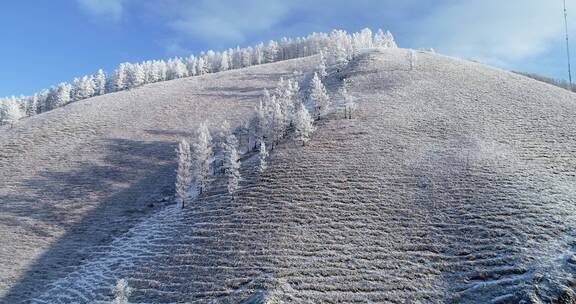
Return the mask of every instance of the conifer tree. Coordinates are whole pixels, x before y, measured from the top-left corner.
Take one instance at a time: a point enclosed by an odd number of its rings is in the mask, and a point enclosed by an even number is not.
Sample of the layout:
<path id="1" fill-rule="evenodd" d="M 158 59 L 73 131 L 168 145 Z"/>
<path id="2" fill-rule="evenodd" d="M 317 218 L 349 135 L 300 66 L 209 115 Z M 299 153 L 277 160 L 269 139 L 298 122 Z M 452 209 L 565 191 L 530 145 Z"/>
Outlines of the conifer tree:
<path id="1" fill-rule="evenodd" d="M 385 40 L 384 47 L 387 48 L 397 48 L 397 45 L 393 36 L 389 31 L 386 31 L 385 36 L 384 42 Z"/>
<path id="2" fill-rule="evenodd" d="M 221 56 L 219 71 L 226 71 L 230 69 L 229 62 L 230 61 L 228 52 L 226 51 L 224 51 Z"/>
<path id="3" fill-rule="evenodd" d="M 268 63 L 275 62 L 277 58 L 279 50 L 278 49 L 278 43 L 272 40 L 270 40 L 267 47 L 266 46 L 264 57 L 265 55 L 265 62 Z"/>
<path id="4" fill-rule="evenodd" d="M 182 139 L 176 151 L 178 159 L 178 166 L 176 171 L 177 175 L 175 189 L 176 187 L 176 202 L 180 204 L 183 209 L 188 203 L 189 197 L 189 192 L 191 187 L 192 179 L 192 174 L 191 167 L 192 163 L 190 145 L 186 140 Z"/>
<path id="5" fill-rule="evenodd" d="M 103 70 L 99 69 L 94 76 L 94 81 L 95 95 L 99 96 L 100 95 L 104 95 L 106 92 L 106 76 Z"/>
<path id="6" fill-rule="evenodd" d="M 326 90 L 324 86 L 317 73 L 315 73 L 313 78 L 311 81 L 309 98 L 314 106 L 314 115 L 317 120 L 321 118 L 321 116 L 325 114 L 330 104 L 330 100 Z"/>
<path id="7" fill-rule="evenodd" d="M 256 65 L 262 64 L 265 60 L 264 56 L 264 52 L 265 48 L 263 43 L 261 42 L 259 43 L 258 43 L 254 49 L 254 60 Z"/>
<path id="8" fill-rule="evenodd" d="M 168 79 L 176 79 L 189 76 L 188 75 L 188 70 L 186 64 L 179 58 L 173 58 L 168 61 L 167 68 L 168 69 L 167 74 Z"/>
<path id="9" fill-rule="evenodd" d="M 238 141 L 234 135 L 230 134 L 227 138 L 224 153 L 225 157 L 225 161 L 224 165 L 227 182 L 227 189 L 229 194 L 234 194 L 238 188 L 239 182 L 241 178 L 239 168 L 240 170 L 240 164 L 238 152 L 237 150 L 238 146 Z"/>
<path id="10" fill-rule="evenodd" d="M 51 109 L 54 109 L 63 106 L 67 104 L 71 101 L 71 90 L 72 88 L 70 84 L 66 83 L 60 83 L 54 90 L 52 96 L 51 105 Z"/>
<path id="11" fill-rule="evenodd" d="M 29 98 L 27 107 L 26 108 L 26 116 L 33 116 L 37 114 L 38 112 L 38 106 L 39 100 L 38 93 L 35 94 Z"/>
<path id="12" fill-rule="evenodd" d="M 72 101 L 77 101 L 83 99 L 84 99 L 84 94 L 82 90 L 82 84 L 80 79 L 75 77 L 72 83 L 71 98 Z"/>
<path id="13" fill-rule="evenodd" d="M 315 129 L 313 125 L 313 121 L 307 109 L 301 104 L 296 114 L 295 129 L 295 138 L 300 141 L 305 145 L 309 140 L 311 135 Z"/>
<path id="14" fill-rule="evenodd" d="M 374 47 L 379 48 L 384 48 L 385 42 L 385 35 L 382 29 L 379 29 L 377 33 L 375 34 L 373 43 Z"/>
<path id="15" fill-rule="evenodd" d="M 194 161 L 194 166 L 196 185 L 198 190 L 200 194 L 204 191 L 207 186 L 209 178 L 210 171 L 210 167 L 214 160 L 212 146 L 212 138 L 208 129 L 206 123 L 202 123 L 199 128 L 198 133 L 197 141 L 194 145 L 194 152 L 195 156 Z"/>
<path id="16" fill-rule="evenodd" d="M 209 72 L 208 67 L 208 66 L 206 61 L 204 57 L 200 57 L 197 62 L 197 75 L 203 75 Z"/>
<path id="17" fill-rule="evenodd" d="M 37 92 L 38 98 L 38 102 L 37 113 L 42 113 L 48 110 L 49 109 L 48 100 L 50 92 L 50 90 L 43 90 L 38 93 Z"/>
<path id="18" fill-rule="evenodd" d="M 94 80 L 95 79 L 91 76 L 84 76 L 81 81 L 82 85 L 82 89 L 84 93 L 84 97 L 87 98 L 93 97 L 95 93 Z"/>
<path id="19" fill-rule="evenodd" d="M 220 127 L 220 129 L 217 140 L 216 140 L 218 148 L 215 157 L 215 167 L 223 170 L 225 168 L 223 168 L 225 160 L 225 152 L 227 141 L 226 143 L 227 137 L 233 133 L 229 124 L 225 119 L 224 121 Z"/>
<path id="20" fill-rule="evenodd" d="M 326 62 L 325 57 L 323 51 L 320 51 L 319 58 L 320 56 L 318 71 L 319 76 L 323 79 L 328 75 L 326 71 Z"/>
<path id="21" fill-rule="evenodd" d="M 260 142 L 259 157 L 259 164 L 258 169 L 260 173 L 263 173 L 267 168 L 267 161 L 269 154 L 267 150 L 267 148 L 263 140 Z"/>
<path id="22" fill-rule="evenodd" d="M 134 88 L 140 86 L 144 84 L 146 79 L 146 75 L 143 66 L 139 64 L 129 64 L 127 70 L 127 87 L 130 88 Z"/>
<path id="23" fill-rule="evenodd" d="M 196 66 L 197 62 L 195 57 L 192 55 L 186 59 L 186 67 L 189 76 L 195 76 L 196 74 Z"/>
<path id="24" fill-rule="evenodd" d="M 345 31 L 339 30 L 333 30 L 330 34 L 330 46 L 328 50 L 329 52 L 329 62 L 332 64 L 347 64 L 352 48 L 351 38 Z"/>
<path id="25" fill-rule="evenodd" d="M 267 124 L 267 111 L 266 106 L 263 99 L 260 99 L 259 105 L 256 109 L 256 124 L 255 128 L 256 130 L 255 134 L 257 143 L 261 143 L 264 142 L 266 138 Z"/>
<path id="26" fill-rule="evenodd" d="M 269 120 L 268 124 L 271 135 L 270 134 L 271 147 L 273 148 L 275 144 L 279 143 L 281 138 L 284 136 L 285 128 L 285 121 L 284 114 L 282 110 L 281 105 L 278 101 L 277 97 L 274 94 L 271 98 L 270 107 Z"/>
<path id="27" fill-rule="evenodd" d="M 127 281 L 125 279 L 121 279 L 119 280 L 118 280 L 116 285 L 113 290 L 114 295 L 115 297 L 112 303 L 115 304 L 128 304 L 129 297 L 132 292 L 132 290 L 128 285 Z"/>
<path id="28" fill-rule="evenodd" d="M 119 65 L 119 66 L 114 72 L 111 83 L 112 90 L 115 92 L 121 91 L 126 89 L 127 87 L 127 78 L 126 63 L 123 63 Z"/>
<path id="29" fill-rule="evenodd" d="M 356 105 L 352 97 L 349 93 L 348 91 L 349 81 L 346 79 L 344 79 L 338 93 L 340 96 L 344 105 L 344 118 L 352 119 L 352 112 L 356 107 Z"/>
<path id="30" fill-rule="evenodd" d="M 383 48 L 397 48 L 397 46 L 393 36 L 389 31 L 384 32 L 382 29 L 379 29 L 374 38 L 374 42 L 373 43 L 374 47 Z"/>
<path id="31" fill-rule="evenodd" d="M 0 102 L 0 123 L 5 124 L 9 124 L 12 126 L 21 118 L 25 115 L 24 114 L 20 107 L 20 106 L 14 97 L 12 97 Z"/>

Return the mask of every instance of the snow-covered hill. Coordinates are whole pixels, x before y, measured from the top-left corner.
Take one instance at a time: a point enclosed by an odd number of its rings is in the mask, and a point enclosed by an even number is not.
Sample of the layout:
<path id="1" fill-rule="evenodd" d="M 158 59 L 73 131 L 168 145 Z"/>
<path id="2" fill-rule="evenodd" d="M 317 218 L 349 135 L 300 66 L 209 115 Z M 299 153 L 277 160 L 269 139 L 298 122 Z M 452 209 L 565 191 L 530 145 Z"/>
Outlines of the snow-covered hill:
<path id="1" fill-rule="evenodd" d="M 109 94 L 74 103 L 61 108 L 22 120 L 12 129 L 7 125 L 0 128 L 0 276 L 0 302 L 13 303 L 43 289 L 45 284 L 63 275 L 89 255 L 94 245 L 107 245 L 114 237 L 119 236 L 143 216 L 159 208 L 161 199 L 172 194 L 174 186 L 175 150 L 179 139 L 191 135 L 201 122 L 207 121 L 210 126 L 218 128 L 225 119 L 234 127 L 251 116 L 264 88 L 274 88 L 279 78 L 293 77 L 295 71 L 310 72 L 316 65 L 317 58 L 304 58 L 232 71 L 151 84 L 134 90 Z"/>
<path id="2" fill-rule="evenodd" d="M 332 71 L 326 83 L 333 94 L 343 77 L 351 81 L 350 91 L 359 103 L 352 120 L 337 111 L 318 122 L 316 134 L 305 148 L 288 141 L 274 150 L 269 168 L 262 176 L 253 171 L 255 158 L 244 161 L 242 188 L 234 201 L 217 185 L 182 212 L 173 205 L 151 209 L 146 205 L 171 192 L 174 175 L 174 150 L 177 139 L 188 134 L 204 118 L 214 126 L 226 118 L 236 123 L 249 112 L 261 90 L 295 69 L 310 72 L 316 64 L 312 57 L 229 72 L 151 85 L 133 91 L 109 95 L 69 106 L 27 120 L 12 130 L 0 129 L 0 164 L 10 173 L 2 175 L 0 234 L 4 244 L 0 252 L 3 298 L 7 302 L 33 297 L 37 303 L 58 303 L 108 301 L 117 278 L 126 278 L 133 291 L 130 302 L 264 303 L 441 302 L 461 303 L 574 302 L 576 259 L 576 97 L 571 92 L 527 78 L 475 63 L 429 53 L 398 49 L 368 51 L 351 62 L 346 69 Z"/>

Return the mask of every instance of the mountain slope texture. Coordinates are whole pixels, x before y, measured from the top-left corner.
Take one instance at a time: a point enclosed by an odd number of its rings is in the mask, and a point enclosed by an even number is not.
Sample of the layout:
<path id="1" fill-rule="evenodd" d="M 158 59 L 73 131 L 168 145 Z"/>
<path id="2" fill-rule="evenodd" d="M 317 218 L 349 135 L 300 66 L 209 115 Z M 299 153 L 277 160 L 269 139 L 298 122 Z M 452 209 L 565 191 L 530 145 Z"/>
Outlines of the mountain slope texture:
<path id="1" fill-rule="evenodd" d="M 345 68 L 331 69 L 326 82 L 330 95 L 335 96 L 342 79 L 347 78 L 358 107 L 349 120 L 337 109 L 316 123 L 316 130 L 306 147 L 289 140 L 272 150 L 269 167 L 262 175 L 256 171 L 257 155 L 244 155 L 240 190 L 234 199 L 225 193 L 225 185 L 218 182 L 183 210 L 165 198 L 173 193 L 176 141 L 189 136 L 206 119 L 214 132 L 225 118 L 235 127 L 250 116 L 263 88 L 272 88 L 280 76 L 302 79 L 316 68 L 317 58 L 311 57 L 192 78 L 179 79 L 85 100 L 0 129 L 0 184 L 0 237 L 5 245 L 0 248 L 0 301 L 7 303 L 106 303 L 113 298 L 112 287 L 123 277 L 131 288 L 130 303 L 421 303 L 504 303 L 575 302 L 576 242 L 576 98 L 571 92 L 528 78 L 475 63 L 410 49 L 369 50 L 356 57 Z"/>

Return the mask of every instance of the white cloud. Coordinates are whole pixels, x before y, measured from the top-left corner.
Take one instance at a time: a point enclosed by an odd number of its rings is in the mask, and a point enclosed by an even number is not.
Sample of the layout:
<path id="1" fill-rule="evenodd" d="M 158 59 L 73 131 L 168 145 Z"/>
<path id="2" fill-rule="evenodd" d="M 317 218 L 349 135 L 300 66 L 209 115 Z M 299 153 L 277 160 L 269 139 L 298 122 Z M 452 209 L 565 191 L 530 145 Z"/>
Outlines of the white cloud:
<path id="1" fill-rule="evenodd" d="M 109 18 L 114 21 L 117 21 L 121 18 L 123 9 L 123 0 L 77 0 L 81 8 L 88 13 L 97 17 Z"/>
<path id="2" fill-rule="evenodd" d="M 510 63 L 541 55 L 549 51 L 550 45 L 562 42 L 563 32 L 562 5 L 560 1 L 522 0 L 470 0 L 441 5 L 417 24 L 417 37 L 414 42 L 423 47 L 431 46 L 444 53 L 467 58 L 477 59 L 481 61 L 505 67 Z"/>
<path id="3" fill-rule="evenodd" d="M 240 1 L 206 0 L 193 1 L 177 0 L 160 0 L 148 6 L 154 15 L 159 11 L 164 15 L 166 25 L 183 37 L 213 41 L 239 43 L 243 42 L 248 35 L 267 30 L 275 26 L 292 8 L 295 2 L 276 0 L 250 0 Z"/>

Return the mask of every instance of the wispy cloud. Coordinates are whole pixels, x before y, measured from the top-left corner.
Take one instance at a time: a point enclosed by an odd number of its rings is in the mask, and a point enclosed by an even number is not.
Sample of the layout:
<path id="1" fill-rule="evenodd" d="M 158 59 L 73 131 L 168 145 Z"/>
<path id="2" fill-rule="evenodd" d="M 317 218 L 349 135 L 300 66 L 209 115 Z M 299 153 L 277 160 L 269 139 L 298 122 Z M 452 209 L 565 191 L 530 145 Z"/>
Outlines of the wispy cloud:
<path id="1" fill-rule="evenodd" d="M 158 1 L 165 13 L 169 14 L 165 24 L 180 35 L 189 38 L 201 39 L 210 41 L 215 40 L 225 42 L 242 43 L 248 35 L 267 30 L 277 25 L 290 10 L 292 5 L 289 1 L 269 0 L 226 1 L 218 0 L 203 0 L 197 1 L 173 0 Z"/>
<path id="2" fill-rule="evenodd" d="M 130 1 L 130 8 L 135 10 L 137 5 L 147 11 L 147 19 L 160 22 L 162 27 L 171 31 L 171 36 L 166 38 L 167 51 L 172 54 L 184 45 L 200 43 L 223 47 L 244 44 L 248 41 L 261 40 L 274 37 L 304 35 L 314 31 L 328 31 L 335 28 L 349 28 L 356 30 L 372 25 L 383 26 L 403 18 L 403 12 L 414 6 L 427 7 L 416 0 L 406 0 L 400 3 L 394 0 L 357 0 L 353 2 L 326 0 L 245 0 L 241 1 L 223 0 L 199 0 L 195 1 L 179 0 L 151 0 L 144 2 Z"/>
<path id="3" fill-rule="evenodd" d="M 563 28 L 562 1 L 519 0 L 474 0 L 470 1 L 452 2 L 438 6 L 418 23 L 414 42 L 419 45 L 434 47 L 442 52 L 457 56 L 475 59 L 505 67 L 511 63 L 537 56 L 548 52 L 551 46 L 562 41 Z"/>
<path id="4" fill-rule="evenodd" d="M 96 17 L 102 17 L 113 21 L 117 21 L 121 18 L 123 10 L 123 0 L 77 0 L 81 8 L 88 13 Z"/>

